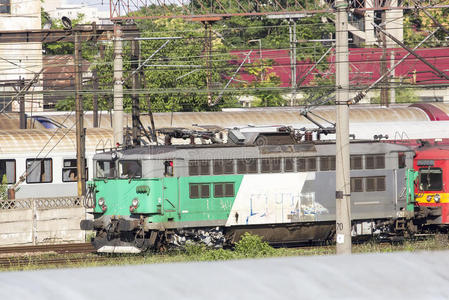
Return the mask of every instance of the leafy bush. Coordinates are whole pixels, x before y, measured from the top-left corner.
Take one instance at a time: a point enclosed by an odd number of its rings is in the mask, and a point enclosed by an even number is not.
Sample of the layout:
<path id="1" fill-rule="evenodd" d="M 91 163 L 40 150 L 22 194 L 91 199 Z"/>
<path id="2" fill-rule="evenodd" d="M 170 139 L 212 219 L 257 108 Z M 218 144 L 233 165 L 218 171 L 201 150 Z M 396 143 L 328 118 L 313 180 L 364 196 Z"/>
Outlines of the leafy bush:
<path id="1" fill-rule="evenodd" d="M 275 254 L 276 250 L 270 246 L 267 242 L 262 241 L 261 237 L 257 235 L 252 235 L 246 232 L 242 237 L 240 241 L 236 243 L 235 248 L 235 252 L 239 255 L 245 257 L 273 256 Z"/>

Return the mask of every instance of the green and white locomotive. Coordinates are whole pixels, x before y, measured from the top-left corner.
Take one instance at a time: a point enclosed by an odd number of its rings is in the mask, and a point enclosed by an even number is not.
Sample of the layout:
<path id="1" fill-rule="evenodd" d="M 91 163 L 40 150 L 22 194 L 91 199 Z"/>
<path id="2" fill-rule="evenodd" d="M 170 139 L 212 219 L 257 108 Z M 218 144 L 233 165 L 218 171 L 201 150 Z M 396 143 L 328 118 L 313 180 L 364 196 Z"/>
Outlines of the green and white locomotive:
<path id="1" fill-rule="evenodd" d="M 165 247 L 182 246 L 189 242 L 203 243 L 209 246 L 220 247 L 233 244 L 246 232 L 260 235 L 271 244 L 303 243 L 332 240 L 335 232 L 335 143 L 331 141 L 303 141 L 288 130 L 271 133 L 243 133 L 237 130 L 230 130 L 227 144 L 144 146 L 126 149 L 114 149 L 94 155 L 94 179 L 89 185 L 93 201 L 93 219 L 81 221 L 81 229 L 95 230 L 96 236 L 93 242 L 99 252 L 137 252 Z M 406 146 L 370 141 L 352 141 L 350 149 L 351 157 L 351 209 L 354 235 L 371 234 L 393 224 L 391 220 L 400 218 L 406 207 L 406 198 L 401 196 L 401 187 L 405 186 L 406 168 L 412 166 L 413 153 Z"/>

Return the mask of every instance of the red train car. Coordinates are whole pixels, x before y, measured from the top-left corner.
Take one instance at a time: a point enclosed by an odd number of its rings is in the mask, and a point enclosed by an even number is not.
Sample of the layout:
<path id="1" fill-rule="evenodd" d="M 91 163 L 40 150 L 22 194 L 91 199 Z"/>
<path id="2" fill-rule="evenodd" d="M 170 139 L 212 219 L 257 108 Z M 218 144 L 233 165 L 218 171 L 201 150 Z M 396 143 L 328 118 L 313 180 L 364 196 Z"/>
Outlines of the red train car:
<path id="1" fill-rule="evenodd" d="M 415 184 L 415 205 L 421 209 L 419 211 L 424 214 L 431 214 L 434 218 L 433 224 L 449 224 L 449 145 L 432 145 L 428 144 L 415 149 L 414 169 L 419 172 Z"/>

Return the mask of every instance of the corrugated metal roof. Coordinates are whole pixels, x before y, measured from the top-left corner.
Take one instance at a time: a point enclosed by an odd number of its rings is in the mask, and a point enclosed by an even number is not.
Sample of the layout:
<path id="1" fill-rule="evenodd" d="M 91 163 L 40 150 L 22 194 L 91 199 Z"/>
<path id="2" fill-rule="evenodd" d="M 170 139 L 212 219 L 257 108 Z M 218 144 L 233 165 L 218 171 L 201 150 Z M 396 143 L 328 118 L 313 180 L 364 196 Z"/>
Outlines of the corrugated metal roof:
<path id="1" fill-rule="evenodd" d="M 45 155 L 54 147 L 57 152 L 76 152 L 76 142 L 75 129 L 70 130 L 66 129 L 52 130 L 46 129 L 48 130 L 29 129 L 23 130 L 17 129 L 15 130 L 0 130 L 0 154 L 12 154 L 27 153 L 31 155 L 36 155 L 42 150 L 41 156 Z M 86 137 L 86 152 L 93 152 L 98 148 L 111 147 L 113 138 L 112 130 L 108 129 L 88 129 Z"/>

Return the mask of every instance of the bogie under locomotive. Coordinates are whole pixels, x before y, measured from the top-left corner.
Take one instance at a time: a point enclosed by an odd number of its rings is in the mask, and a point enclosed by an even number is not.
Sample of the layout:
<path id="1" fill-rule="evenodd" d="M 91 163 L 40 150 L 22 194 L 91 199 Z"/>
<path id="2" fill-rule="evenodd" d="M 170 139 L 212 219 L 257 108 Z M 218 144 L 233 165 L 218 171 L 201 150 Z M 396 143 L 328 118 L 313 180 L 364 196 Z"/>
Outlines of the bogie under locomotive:
<path id="1" fill-rule="evenodd" d="M 301 243 L 332 240 L 335 230 L 335 143 L 328 141 L 291 142 L 285 144 L 285 138 L 266 137 L 262 140 L 252 138 L 250 143 L 244 141 L 245 136 L 241 135 L 238 144 L 233 143 L 213 145 L 149 146 L 103 152 L 94 156 L 94 180 L 88 184 L 92 193 L 94 219 L 81 221 L 81 229 L 96 231 L 95 245 L 99 252 L 135 252 L 163 247 L 182 246 L 189 242 L 197 242 L 216 247 L 232 244 L 245 232 L 256 233 L 272 244 Z M 384 143 L 352 140 L 350 148 L 351 206 L 353 235 L 370 235 L 374 233 L 403 231 L 407 229 L 397 225 L 407 219 L 407 203 L 404 191 L 407 166 L 412 167 L 413 153 L 406 146 Z"/>

